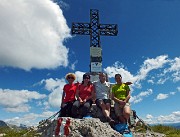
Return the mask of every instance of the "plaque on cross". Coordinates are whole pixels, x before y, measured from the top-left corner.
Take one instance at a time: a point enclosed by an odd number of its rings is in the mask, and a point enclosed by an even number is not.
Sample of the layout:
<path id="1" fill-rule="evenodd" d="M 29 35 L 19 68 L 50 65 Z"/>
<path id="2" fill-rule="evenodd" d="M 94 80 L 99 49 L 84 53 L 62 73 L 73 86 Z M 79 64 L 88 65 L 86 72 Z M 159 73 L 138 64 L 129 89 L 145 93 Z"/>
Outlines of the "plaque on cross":
<path id="1" fill-rule="evenodd" d="M 72 23 L 71 33 L 74 34 L 86 35 L 90 35 L 90 73 L 95 73 L 102 72 L 102 49 L 100 43 L 100 35 L 105 36 L 116 36 L 118 32 L 118 29 L 117 24 L 100 24 L 99 21 L 99 14 L 97 9 L 91 9 L 90 12 L 90 23 Z"/>

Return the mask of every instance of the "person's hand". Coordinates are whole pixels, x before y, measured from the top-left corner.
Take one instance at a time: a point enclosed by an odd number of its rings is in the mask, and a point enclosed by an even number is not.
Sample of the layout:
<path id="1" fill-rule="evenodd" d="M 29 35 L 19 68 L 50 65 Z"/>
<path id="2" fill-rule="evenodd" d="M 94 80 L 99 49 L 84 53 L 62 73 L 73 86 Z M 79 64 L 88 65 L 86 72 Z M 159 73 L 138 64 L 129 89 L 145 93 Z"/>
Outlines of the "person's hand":
<path id="1" fill-rule="evenodd" d="M 85 99 L 84 98 L 83 103 L 86 103 L 87 100 Z"/>
<path id="2" fill-rule="evenodd" d="M 62 102 L 61 105 L 61 107 L 63 107 L 65 103 Z"/>
<path id="3" fill-rule="evenodd" d="M 79 100 L 80 104 L 83 104 L 83 101 L 80 97 Z"/>
<path id="4" fill-rule="evenodd" d="M 127 82 L 124 84 L 129 85 L 134 84 L 131 82 Z"/>
<path id="5" fill-rule="evenodd" d="M 120 106 L 124 107 L 126 103 L 125 101 L 120 100 L 119 102 Z"/>

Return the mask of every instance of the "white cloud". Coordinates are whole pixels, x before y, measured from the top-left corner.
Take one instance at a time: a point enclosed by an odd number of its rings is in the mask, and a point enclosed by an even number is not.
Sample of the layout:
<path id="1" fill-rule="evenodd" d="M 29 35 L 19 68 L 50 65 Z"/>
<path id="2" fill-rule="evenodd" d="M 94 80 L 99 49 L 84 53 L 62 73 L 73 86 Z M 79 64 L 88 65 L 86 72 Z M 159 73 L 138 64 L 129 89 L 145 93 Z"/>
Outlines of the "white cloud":
<path id="1" fill-rule="evenodd" d="M 69 68 L 73 70 L 75 70 L 75 65 L 79 62 L 76 60 L 75 62 L 71 64 Z"/>
<path id="2" fill-rule="evenodd" d="M 41 114 L 30 113 L 23 115 L 25 116 L 20 117 L 16 117 L 9 119 L 5 119 L 4 121 L 11 124 L 19 126 L 21 124 L 23 124 L 29 126 L 34 126 L 38 124 L 39 120 L 39 119 L 46 118 L 47 118 L 53 115 L 54 114 L 56 113 L 50 111 L 46 111 Z"/>
<path id="3" fill-rule="evenodd" d="M 48 97 L 48 104 L 46 104 L 47 109 L 48 107 L 48 105 L 55 107 L 60 107 L 62 97 L 63 89 L 64 85 L 66 84 L 65 79 L 59 79 L 55 78 L 57 79 L 49 78 L 51 79 L 42 80 L 41 83 L 42 84 L 44 83 L 45 84 L 45 88 L 50 91 L 51 91 L 51 92 Z"/>
<path id="4" fill-rule="evenodd" d="M 148 59 L 144 61 L 143 65 L 141 66 L 140 71 L 139 71 L 137 76 L 136 77 L 137 81 L 139 81 L 144 80 L 150 71 L 156 69 L 162 68 L 164 64 L 165 64 L 170 61 L 167 60 L 168 55 L 167 57 L 167 55 L 163 55 L 159 56 L 154 59 L 152 58 L 153 59 Z"/>
<path id="5" fill-rule="evenodd" d="M 104 70 L 108 75 L 109 78 L 114 78 L 115 74 L 119 73 L 120 75 L 121 73 L 124 82 L 125 82 L 129 81 L 134 82 L 135 80 L 133 76 L 129 71 L 124 68 L 124 66 L 117 61 L 118 62 L 115 62 L 113 66 L 110 66 L 104 69 Z"/>
<path id="6" fill-rule="evenodd" d="M 175 123 L 178 122 L 176 123 L 180 122 L 180 118 L 178 114 L 178 116 L 173 113 L 172 114 L 164 116 L 163 115 L 159 116 L 158 115 L 157 122 L 158 123 Z"/>
<path id="7" fill-rule="evenodd" d="M 146 90 L 148 91 L 144 91 L 135 96 L 133 96 L 130 98 L 130 102 L 137 103 L 141 102 L 145 96 L 146 97 L 147 97 L 153 93 L 153 90 L 151 89 Z"/>
<path id="8" fill-rule="evenodd" d="M 175 93 L 177 92 L 171 92 L 168 94 L 173 95 L 177 94 Z"/>
<path id="9" fill-rule="evenodd" d="M 161 94 L 158 94 L 155 100 L 162 100 L 168 98 L 168 94 L 164 94 L 160 93 Z"/>
<path id="10" fill-rule="evenodd" d="M 180 87 L 177 87 L 177 90 L 180 91 Z"/>
<path id="11" fill-rule="evenodd" d="M 152 119 L 153 117 L 151 114 L 147 114 L 146 117 L 148 119 Z"/>
<path id="12" fill-rule="evenodd" d="M 157 82 L 157 84 L 163 84 L 170 78 L 160 78 Z"/>
<path id="13" fill-rule="evenodd" d="M 66 3 L 62 1 L 58 0 L 52 0 L 55 2 L 62 8 L 65 9 L 69 9 L 70 8 L 69 4 Z"/>
<path id="14" fill-rule="evenodd" d="M 155 57 L 157 58 L 147 59 L 146 59 L 140 69 L 140 70 L 137 75 L 133 76 L 128 70 L 124 68 L 124 65 L 120 64 L 117 60 L 113 66 L 110 66 L 104 69 L 104 70 L 108 75 L 111 79 L 113 77 L 114 79 L 114 75 L 117 73 L 120 73 L 122 75 L 124 83 L 125 82 L 129 81 L 133 82 L 133 83 L 132 87 L 139 88 L 141 88 L 141 83 L 139 83 L 143 80 L 145 80 L 149 72 L 156 69 L 162 68 L 165 64 L 169 62 L 168 57 L 167 55 L 162 55 L 160 56 Z M 153 83 L 152 79 L 151 82 L 149 79 L 149 82 Z M 166 82 L 161 80 L 160 82 Z"/>
<path id="15" fill-rule="evenodd" d="M 81 83 L 83 79 L 83 74 L 87 73 L 86 72 L 76 71 L 75 73 L 76 77 L 76 81 L 80 82 Z"/>
<path id="16" fill-rule="evenodd" d="M 171 75 L 173 79 L 174 82 L 180 81 L 180 57 L 176 57 L 174 60 L 170 60 L 170 68 L 166 68 L 164 71 L 164 73 L 170 72 L 169 73 L 171 72 L 172 74 Z"/>
<path id="17" fill-rule="evenodd" d="M 64 40 L 70 37 L 70 30 L 67 25 L 66 21 L 61 10 L 58 5 L 54 3 L 50 0 L 33 0 L 29 1 L 25 0 L 18 0 L 14 1 L 8 0 L 1 0 L 0 7 L 0 41 L 0 66 L 4 66 L 17 67 L 25 70 L 29 70 L 33 68 L 41 69 L 45 68 L 50 69 L 55 68 L 59 66 L 67 66 L 68 62 L 68 50 L 63 44 Z"/>
<path id="18" fill-rule="evenodd" d="M 10 107 L 6 107 L 5 110 L 9 112 L 30 112 L 28 111 L 32 108 L 28 105 L 26 104 L 21 104 L 18 106 Z"/>
<path id="19" fill-rule="evenodd" d="M 52 91 L 59 87 L 63 88 L 61 87 L 63 87 L 65 83 L 65 79 L 61 79 L 55 78 L 57 79 L 50 78 L 49 79 L 43 80 L 42 79 L 41 84 L 44 83 L 45 83 L 45 89 L 50 90 L 48 91 Z"/>
<path id="20" fill-rule="evenodd" d="M 176 111 L 174 112 L 170 113 L 172 114 L 166 115 L 162 115 L 155 117 L 150 114 L 147 115 L 145 121 L 149 124 L 158 124 L 173 123 L 179 123 L 180 121 L 180 111 Z"/>
<path id="21" fill-rule="evenodd" d="M 149 80 L 146 82 L 153 84 L 154 84 L 154 81 L 153 80 Z"/>
<path id="22" fill-rule="evenodd" d="M 177 56 L 171 63 L 171 68 L 170 66 L 169 71 L 180 71 L 180 57 L 178 58 Z"/>
<path id="23" fill-rule="evenodd" d="M 25 112 L 29 111 L 30 107 L 28 104 L 28 102 L 34 99 L 35 100 L 37 100 L 45 98 L 47 96 L 44 94 L 39 94 L 38 92 L 25 90 L 16 90 L 4 89 L 0 89 L 0 105 L 8 111 L 15 112 Z"/>

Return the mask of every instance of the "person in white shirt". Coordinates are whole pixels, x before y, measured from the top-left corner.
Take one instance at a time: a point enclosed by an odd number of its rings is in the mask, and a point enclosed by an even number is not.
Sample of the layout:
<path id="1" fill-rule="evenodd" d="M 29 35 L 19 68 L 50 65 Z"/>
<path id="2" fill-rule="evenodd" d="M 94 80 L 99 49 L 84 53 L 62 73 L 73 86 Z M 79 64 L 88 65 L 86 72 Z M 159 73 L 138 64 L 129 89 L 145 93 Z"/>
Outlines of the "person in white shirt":
<path id="1" fill-rule="evenodd" d="M 109 99 L 110 87 L 110 83 L 106 81 L 107 79 L 107 75 L 104 73 L 100 73 L 99 76 L 99 81 L 92 83 L 94 84 L 95 92 L 95 97 L 96 101 L 95 102 L 97 106 L 97 107 L 101 108 L 102 112 L 103 115 L 110 124 L 113 124 L 114 122 L 114 121 L 110 116 L 111 100 Z"/>

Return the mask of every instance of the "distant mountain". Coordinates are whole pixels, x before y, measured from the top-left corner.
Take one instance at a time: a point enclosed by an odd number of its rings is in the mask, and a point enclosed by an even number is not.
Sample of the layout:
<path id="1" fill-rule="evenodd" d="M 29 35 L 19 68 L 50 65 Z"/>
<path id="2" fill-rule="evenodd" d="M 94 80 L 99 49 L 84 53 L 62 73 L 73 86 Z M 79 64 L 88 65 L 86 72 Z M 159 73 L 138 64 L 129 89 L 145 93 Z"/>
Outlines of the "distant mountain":
<path id="1" fill-rule="evenodd" d="M 8 126 L 4 121 L 0 120 L 0 127 L 8 127 Z"/>
<path id="2" fill-rule="evenodd" d="M 170 126 L 175 128 L 180 129 L 180 123 L 169 123 L 171 124 L 166 124 L 164 125 Z"/>
<path id="3" fill-rule="evenodd" d="M 0 127 L 8 127 L 14 129 L 27 129 L 28 127 L 26 125 L 22 124 L 19 125 L 21 126 L 17 126 L 15 125 L 9 124 L 1 120 L 0 121 Z"/>
<path id="4" fill-rule="evenodd" d="M 162 124 L 150 124 L 150 126 L 160 125 L 174 127 L 172 128 L 180 129 L 180 123 L 166 123 Z"/>
<path id="5" fill-rule="evenodd" d="M 22 124 L 20 124 L 20 128 L 23 129 L 27 129 L 28 127 L 26 125 Z"/>

